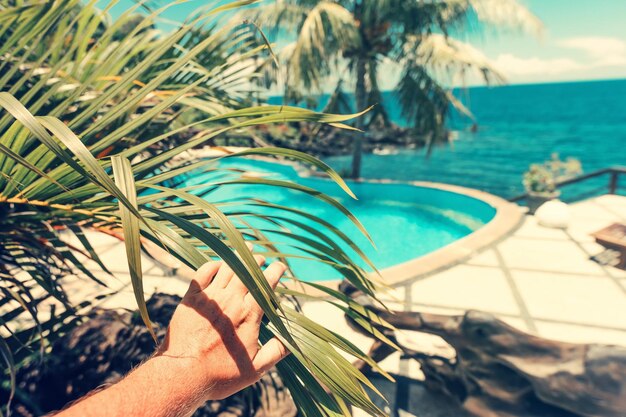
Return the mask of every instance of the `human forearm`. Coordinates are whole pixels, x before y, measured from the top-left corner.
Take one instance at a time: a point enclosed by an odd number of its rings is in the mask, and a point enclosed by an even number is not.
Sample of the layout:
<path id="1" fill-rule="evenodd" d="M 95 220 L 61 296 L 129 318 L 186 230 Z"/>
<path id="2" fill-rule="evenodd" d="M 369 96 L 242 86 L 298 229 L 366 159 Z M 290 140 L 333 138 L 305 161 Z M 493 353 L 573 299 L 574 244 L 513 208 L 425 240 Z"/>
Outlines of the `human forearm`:
<path id="1" fill-rule="evenodd" d="M 222 399 L 252 384 L 287 354 L 285 347 L 276 337 L 263 345 L 259 346 L 259 328 L 264 312 L 231 269 L 220 262 L 212 262 L 203 266 L 196 274 L 189 289 L 174 313 L 162 345 L 155 356 L 141 365 L 118 383 L 83 399 L 57 415 L 63 417 L 137 416 L 156 417 L 180 417 L 190 415 L 207 400 Z M 274 289 L 286 268 L 282 263 L 272 263 L 264 272 L 270 286 Z M 255 255 L 257 262 L 262 266 L 265 260 L 262 256 Z"/>
<path id="2" fill-rule="evenodd" d="M 178 358 L 161 355 L 156 355 L 138 367 L 119 382 L 80 401 L 56 416 L 64 417 L 83 416 L 88 417 L 111 416 L 132 416 L 177 417 L 189 416 L 208 399 L 208 388 L 200 365 L 194 358 Z"/>

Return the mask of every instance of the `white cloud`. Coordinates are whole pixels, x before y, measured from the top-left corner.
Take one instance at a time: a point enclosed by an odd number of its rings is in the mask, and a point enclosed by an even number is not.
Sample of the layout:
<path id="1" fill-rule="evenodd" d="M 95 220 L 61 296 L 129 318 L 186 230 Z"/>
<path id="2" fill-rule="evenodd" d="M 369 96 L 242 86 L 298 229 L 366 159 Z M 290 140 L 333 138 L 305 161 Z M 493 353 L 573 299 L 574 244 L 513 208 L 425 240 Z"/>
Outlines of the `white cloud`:
<path id="1" fill-rule="evenodd" d="M 508 53 L 500 54 L 494 61 L 495 66 L 507 76 L 513 79 L 524 78 L 557 78 L 561 75 L 565 77 L 588 74 L 584 76 L 593 78 L 594 73 L 611 68 L 620 68 L 626 66 L 626 42 L 618 38 L 594 36 L 586 36 L 582 37 L 575 37 L 556 40 L 552 44 L 558 48 L 565 49 L 564 56 L 550 58 L 530 57 L 521 57 Z M 577 53 L 575 57 L 569 56 L 573 52 Z"/>
<path id="2" fill-rule="evenodd" d="M 493 62 L 495 67 L 508 77 L 520 76 L 539 75 L 545 74 L 550 75 L 556 75 L 584 69 L 583 65 L 569 58 L 542 59 L 537 57 L 525 58 L 518 57 L 508 53 L 499 55 Z"/>
<path id="3" fill-rule="evenodd" d="M 556 42 L 556 45 L 566 48 L 582 50 L 591 57 L 602 59 L 614 57 L 619 57 L 623 58 L 626 54 L 626 42 L 618 38 L 590 36 L 588 37 L 578 37 L 563 39 Z"/>
<path id="4" fill-rule="evenodd" d="M 593 67 L 620 66 L 626 65 L 626 42 L 618 38 L 604 37 L 597 37 L 591 36 L 589 37 L 577 37 L 565 39 L 556 42 L 557 45 L 566 48 L 583 51 L 589 58 L 593 60 L 588 66 Z"/>

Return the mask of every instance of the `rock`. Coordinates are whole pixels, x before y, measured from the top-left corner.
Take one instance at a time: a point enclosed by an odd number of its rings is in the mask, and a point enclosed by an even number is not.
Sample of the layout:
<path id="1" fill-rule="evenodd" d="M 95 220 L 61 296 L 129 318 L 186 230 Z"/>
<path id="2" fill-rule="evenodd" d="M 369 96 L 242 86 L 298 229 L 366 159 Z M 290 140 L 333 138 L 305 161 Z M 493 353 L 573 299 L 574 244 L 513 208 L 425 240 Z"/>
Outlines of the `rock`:
<path id="1" fill-rule="evenodd" d="M 262 129 L 256 132 L 266 142 L 274 146 L 284 147 L 312 154 L 319 157 L 351 154 L 354 134 L 363 134 L 363 152 L 372 153 L 376 150 L 393 150 L 399 148 L 414 147 L 422 147 L 427 143 L 424 138 L 414 133 L 411 129 L 398 127 L 394 125 L 388 126 L 372 126 L 363 133 L 357 133 L 332 127 L 318 125 L 314 128 L 310 128 L 308 124 L 299 124 L 297 129 L 282 131 L 271 131 L 267 129 Z"/>
<path id="2" fill-rule="evenodd" d="M 540 225 L 551 228 L 560 228 L 564 229 L 568 227 L 571 217 L 570 210 L 568 205 L 558 200 L 552 200 L 544 203 L 535 211 L 535 216 Z"/>
<path id="3" fill-rule="evenodd" d="M 626 347 L 595 344 L 577 344 L 548 340 L 525 333 L 512 327 L 490 314 L 471 310 L 463 315 L 448 315 L 413 312 L 388 312 L 370 304 L 370 309 L 397 329 L 421 332 L 441 337 L 455 352 L 454 358 L 449 356 L 447 348 L 438 352 L 414 350 L 397 337 L 395 331 L 376 326 L 403 349 L 404 356 L 417 360 L 425 377 L 425 384 L 432 390 L 446 395 L 471 415 L 482 417 L 623 417 L 626 409 Z M 376 340 L 369 353 L 378 363 L 395 351 L 387 345 Z M 359 292 L 348 284 L 342 284 L 342 292 L 359 301 Z M 364 363 L 358 363 L 361 369 L 368 372 L 371 368 Z M 361 328 L 353 323 L 355 329 Z"/>

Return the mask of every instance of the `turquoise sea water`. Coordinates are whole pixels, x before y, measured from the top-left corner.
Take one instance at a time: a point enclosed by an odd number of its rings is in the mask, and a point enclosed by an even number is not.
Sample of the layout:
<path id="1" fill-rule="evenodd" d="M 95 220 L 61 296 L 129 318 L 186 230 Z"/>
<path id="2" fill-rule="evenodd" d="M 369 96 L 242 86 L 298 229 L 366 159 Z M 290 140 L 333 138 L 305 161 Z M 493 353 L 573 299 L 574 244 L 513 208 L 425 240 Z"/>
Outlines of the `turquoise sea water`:
<path id="1" fill-rule="evenodd" d="M 346 195 L 338 186 L 329 180 L 299 176 L 291 166 L 246 159 L 233 159 L 222 162 L 223 166 L 243 170 L 250 174 L 278 180 L 292 180 L 304 186 L 316 189 L 334 197 L 344 205 L 359 219 L 370 234 L 377 247 L 375 249 L 351 221 L 338 210 L 303 193 L 259 185 L 232 185 L 220 187 L 210 193 L 208 199 L 212 202 L 231 202 L 249 198 L 259 199 L 305 212 L 323 219 L 344 233 L 364 251 L 379 269 L 405 262 L 433 251 L 467 235 L 489 221 L 496 214 L 493 208 L 478 200 L 450 192 L 401 184 L 382 184 L 350 183 L 351 188 L 359 199 L 355 200 Z M 235 204 L 222 207 L 228 213 L 238 213 L 249 210 L 265 215 L 277 215 L 286 218 L 282 222 L 291 232 L 307 239 L 313 239 L 319 244 L 328 245 L 307 228 L 318 230 L 339 242 L 339 238 L 316 222 L 295 214 L 264 207 L 246 207 Z M 248 216 L 244 219 L 265 233 L 284 252 L 307 257 L 312 255 L 293 248 L 304 244 L 277 231 L 276 224 Z M 295 272 L 299 278 L 310 281 L 317 281 L 340 278 L 341 274 L 331 268 L 315 262 L 293 258 L 292 263 Z M 186 185 L 206 184 L 216 179 L 214 173 L 192 175 L 184 180 Z M 341 243 L 341 247 L 349 253 L 355 255 L 346 243 Z M 289 220 L 303 223 L 303 227 Z"/>
<path id="2" fill-rule="evenodd" d="M 509 197 L 523 192 L 520 177 L 529 164 L 547 159 L 556 151 L 563 157 L 572 156 L 580 159 L 586 173 L 612 165 L 626 165 L 626 80 L 603 81 L 532 85 L 517 85 L 492 88 L 471 88 L 464 92 L 457 93 L 471 109 L 477 118 L 480 128 L 477 133 L 469 133 L 469 123 L 457 115 L 450 122 L 450 127 L 458 132 L 458 138 L 453 145 L 436 149 L 430 159 L 425 159 L 422 150 L 405 150 L 393 155 L 364 155 L 362 175 L 367 178 L 390 178 L 400 180 L 426 180 L 443 182 L 477 188 L 505 197 Z M 608 179 L 604 178 L 565 190 L 565 197 L 578 197 L 586 194 L 605 192 Z M 402 118 L 393 93 L 386 93 L 385 100 L 395 121 L 402 124 Z M 332 157 L 325 160 L 334 168 L 343 169 L 349 166 L 350 157 Z"/>
<path id="3" fill-rule="evenodd" d="M 404 150 L 392 155 L 364 155 L 362 175 L 367 178 L 386 178 L 398 180 L 421 180 L 436 181 L 466 186 L 483 190 L 505 197 L 522 193 L 521 176 L 529 164 L 549 159 L 551 152 L 557 152 L 563 157 L 572 156 L 580 159 L 586 172 L 614 165 L 626 165 L 626 80 L 503 86 L 493 88 L 477 87 L 455 93 L 475 114 L 480 127 L 477 133 L 468 132 L 469 121 L 457 115 L 452 117 L 449 123 L 450 128 L 458 132 L 458 138 L 452 146 L 438 148 L 429 159 L 425 159 L 423 150 Z M 172 27 L 168 22 L 180 22 L 200 7 L 210 3 L 193 0 L 174 5 L 163 12 L 159 25 L 166 30 Z M 604 192 L 608 179 L 603 178 L 565 190 L 565 196 L 579 197 L 585 193 Z M 394 92 L 385 92 L 382 98 L 393 121 L 405 126 Z M 326 158 L 329 164 L 339 170 L 348 169 L 350 162 L 350 156 Z M 135 3 L 130 0 L 122 0 L 110 11 L 113 18 Z M 281 97 L 270 97 L 270 103 L 282 103 Z M 223 4 L 225 0 L 210 2 L 214 7 Z M 165 4 L 156 0 L 150 4 Z M 322 95 L 320 105 L 326 99 Z"/>

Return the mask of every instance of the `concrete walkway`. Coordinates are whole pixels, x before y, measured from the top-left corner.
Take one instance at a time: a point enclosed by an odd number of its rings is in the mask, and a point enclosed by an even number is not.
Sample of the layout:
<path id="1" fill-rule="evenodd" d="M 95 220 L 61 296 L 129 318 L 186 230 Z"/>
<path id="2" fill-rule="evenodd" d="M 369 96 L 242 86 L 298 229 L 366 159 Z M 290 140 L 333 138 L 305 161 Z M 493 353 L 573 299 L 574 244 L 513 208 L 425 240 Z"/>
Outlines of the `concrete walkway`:
<path id="1" fill-rule="evenodd" d="M 571 205 L 572 220 L 567 230 L 550 229 L 538 225 L 534 216 L 526 216 L 522 226 L 508 238 L 464 263 L 432 276 L 420 278 L 398 289 L 403 298 L 405 310 L 430 311 L 456 313 L 469 309 L 476 309 L 492 313 L 520 329 L 548 338 L 574 342 L 590 342 L 626 345 L 626 271 L 598 264 L 589 258 L 603 251 L 589 234 L 614 222 L 626 222 L 626 197 L 608 195 Z"/>

